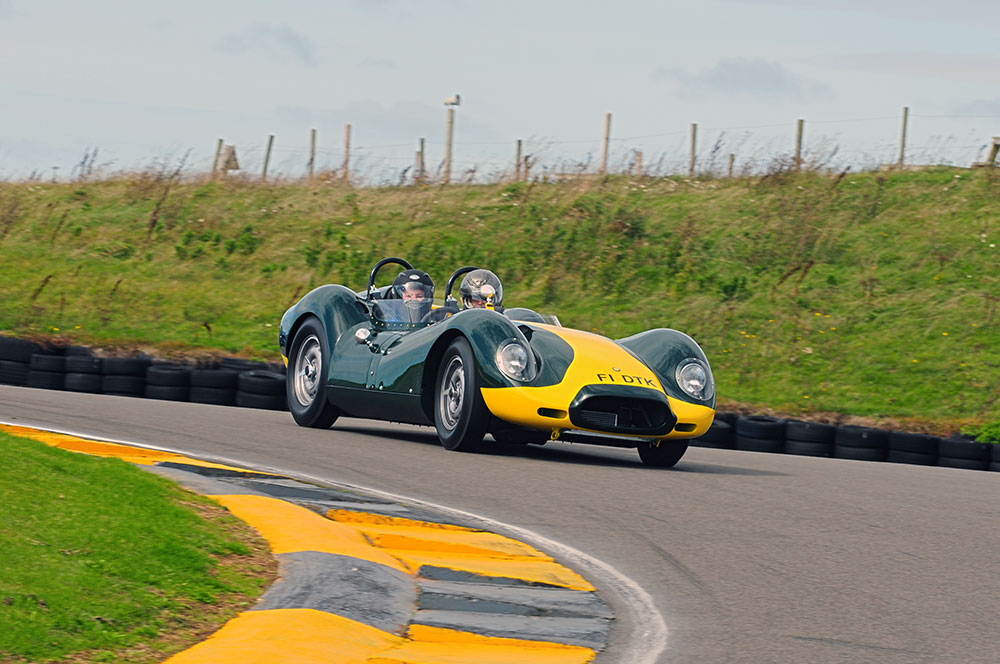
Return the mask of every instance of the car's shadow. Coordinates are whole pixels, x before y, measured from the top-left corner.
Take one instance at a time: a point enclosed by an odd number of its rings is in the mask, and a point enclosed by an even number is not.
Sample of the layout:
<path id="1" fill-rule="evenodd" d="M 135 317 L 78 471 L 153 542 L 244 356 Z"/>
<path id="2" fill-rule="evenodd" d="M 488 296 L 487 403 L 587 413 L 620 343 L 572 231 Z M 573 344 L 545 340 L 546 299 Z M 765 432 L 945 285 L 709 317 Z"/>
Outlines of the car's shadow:
<path id="1" fill-rule="evenodd" d="M 482 446 L 476 451 L 477 455 L 527 458 L 554 463 L 615 467 L 646 471 L 757 476 L 780 476 L 788 473 L 709 463 L 688 461 L 683 458 L 674 468 L 656 468 L 643 465 L 634 451 L 635 459 L 623 458 L 602 453 L 602 449 L 617 449 L 586 445 L 575 445 L 571 450 L 565 442 L 556 447 L 532 445 L 522 445 L 499 443 L 487 436 Z M 431 428 L 426 431 L 390 428 L 339 426 L 335 425 L 334 430 L 361 435 L 417 443 L 439 448 L 440 442 Z"/>

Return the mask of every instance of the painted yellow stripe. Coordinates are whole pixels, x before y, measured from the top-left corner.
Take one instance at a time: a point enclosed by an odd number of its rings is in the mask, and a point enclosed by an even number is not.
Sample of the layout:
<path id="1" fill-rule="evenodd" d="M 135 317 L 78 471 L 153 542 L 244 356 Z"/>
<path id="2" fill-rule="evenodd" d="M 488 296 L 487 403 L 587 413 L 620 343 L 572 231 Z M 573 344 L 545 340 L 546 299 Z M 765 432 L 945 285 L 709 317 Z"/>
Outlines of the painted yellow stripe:
<path id="1" fill-rule="evenodd" d="M 278 554 L 305 551 L 315 551 L 348 556 L 376 563 L 410 574 L 409 568 L 387 553 L 372 546 L 358 530 L 333 522 L 306 508 L 275 498 L 253 495 L 213 495 L 209 497 L 223 505 L 233 514 L 255 529 L 268 541 L 273 553 Z"/>
<path id="2" fill-rule="evenodd" d="M 169 462 L 264 475 L 268 474 L 223 464 L 214 463 L 188 457 L 175 453 L 83 438 L 66 434 L 62 434 L 26 427 L 0 424 L 0 430 L 62 449 L 102 457 L 112 457 L 140 465 L 153 465 L 164 462 Z"/>
<path id="3" fill-rule="evenodd" d="M 369 660 L 367 664 L 584 664 L 591 661 L 597 654 L 594 650 L 584 647 L 545 642 L 482 636 L 471 633 L 413 624 L 408 631 L 408 640 Z"/>
<path id="4" fill-rule="evenodd" d="M 217 632 L 206 640 L 166 660 L 165 664 L 361 664 L 371 661 L 371 657 L 403 642 L 403 638 L 333 614 L 311 609 L 277 609 L 245 612 L 228 622 Z"/>
<path id="5" fill-rule="evenodd" d="M 277 609 L 245 612 L 232 619 L 205 641 L 167 659 L 164 664 L 370 664 L 586 664 L 597 655 L 592 649 L 555 643 L 483 636 L 454 630 L 416 625 L 410 627 L 406 637 L 397 636 L 349 619 L 313 609 Z"/>
<path id="6" fill-rule="evenodd" d="M 537 582 L 586 591 L 594 590 L 593 586 L 579 575 L 558 563 L 542 552 L 522 542 L 490 532 L 458 527 L 446 529 L 437 524 L 356 512 L 349 515 L 343 510 L 331 510 L 327 516 L 345 526 L 354 528 L 376 547 L 406 564 L 415 575 L 423 565 L 449 568 L 479 574 Z"/>

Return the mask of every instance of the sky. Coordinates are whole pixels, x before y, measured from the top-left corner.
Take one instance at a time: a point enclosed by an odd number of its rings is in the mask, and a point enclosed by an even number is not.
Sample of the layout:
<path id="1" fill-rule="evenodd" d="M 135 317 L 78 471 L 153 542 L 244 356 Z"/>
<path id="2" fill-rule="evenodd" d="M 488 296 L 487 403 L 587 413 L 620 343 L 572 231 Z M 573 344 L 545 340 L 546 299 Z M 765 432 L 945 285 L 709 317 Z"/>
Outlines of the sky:
<path id="1" fill-rule="evenodd" d="M 428 168 L 437 169 L 443 156 L 447 96 L 462 95 L 455 114 L 453 179 L 510 169 L 519 138 L 537 173 L 597 167 L 606 112 L 612 114 L 609 168 L 624 169 L 641 149 L 645 169 L 658 172 L 686 169 L 693 122 L 698 124 L 696 151 L 699 169 L 720 168 L 732 152 L 738 169 L 788 155 L 793 150 L 796 120 L 805 119 L 805 155 L 816 163 L 857 168 L 898 159 L 902 107 L 910 107 L 907 160 L 969 165 L 1000 130 L 1000 1 L 838 0 L 591 1 L 587 0 L 343 0 L 268 2 L 221 0 L 150 3 L 119 0 L 0 0 L 0 179 L 71 178 L 86 155 L 101 173 L 183 163 L 189 173 L 210 170 L 218 139 L 234 145 L 243 173 L 260 174 L 268 136 L 275 136 L 269 173 L 294 178 L 305 174 L 311 129 L 317 130 L 317 170 L 342 166 L 345 124 L 351 124 L 351 174 L 360 181 L 383 184 L 405 177 L 421 138 L 426 138 Z"/>

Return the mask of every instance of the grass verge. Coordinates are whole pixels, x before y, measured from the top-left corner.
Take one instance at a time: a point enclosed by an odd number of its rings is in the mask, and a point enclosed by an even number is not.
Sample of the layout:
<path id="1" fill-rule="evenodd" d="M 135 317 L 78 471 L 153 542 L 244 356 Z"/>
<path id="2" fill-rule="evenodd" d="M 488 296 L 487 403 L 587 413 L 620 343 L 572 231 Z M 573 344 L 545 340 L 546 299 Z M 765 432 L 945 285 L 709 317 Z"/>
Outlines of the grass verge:
<path id="1" fill-rule="evenodd" d="M 653 327 L 671 327 L 691 334 L 709 355 L 721 399 L 793 414 L 839 413 L 907 426 L 936 421 L 938 431 L 1000 418 L 1000 216 L 1000 169 L 935 168 L 924 171 L 833 175 L 777 172 L 761 178 L 725 180 L 612 176 L 560 183 L 359 189 L 317 183 L 175 182 L 162 173 L 142 173 L 113 180 L 64 184 L 0 182 L 0 330 L 23 336 L 62 335 L 66 341 L 100 346 L 147 345 L 163 354 L 196 347 L 277 360 L 277 324 L 283 311 L 311 288 L 328 282 L 363 289 L 372 264 L 384 256 L 397 255 L 428 271 L 440 286 L 458 266 L 474 264 L 493 269 L 503 280 L 506 303 L 558 314 L 566 325 L 619 338 Z"/>
<path id="2" fill-rule="evenodd" d="M 276 564 L 265 542 L 247 526 L 210 501 L 117 459 L 102 459 L 65 451 L 0 432 L 0 570 L 0 660 L 7 662 L 105 662 L 140 664 L 158 661 L 201 640 L 243 609 L 248 608 L 275 577 Z"/>

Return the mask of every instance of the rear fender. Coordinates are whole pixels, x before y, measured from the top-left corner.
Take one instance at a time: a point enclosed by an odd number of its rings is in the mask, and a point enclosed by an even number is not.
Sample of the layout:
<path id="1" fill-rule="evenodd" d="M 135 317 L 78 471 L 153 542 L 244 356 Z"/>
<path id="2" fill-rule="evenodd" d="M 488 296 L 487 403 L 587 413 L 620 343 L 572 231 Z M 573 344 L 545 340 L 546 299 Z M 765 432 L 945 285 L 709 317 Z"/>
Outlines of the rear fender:
<path id="1" fill-rule="evenodd" d="M 357 294 L 344 286 L 336 285 L 325 285 L 312 290 L 285 312 L 281 321 L 279 342 L 282 355 L 287 358 L 290 346 L 298 329 L 309 316 L 314 316 L 320 320 L 326 333 L 327 347 L 332 350 L 339 340 L 345 330 L 349 329 L 360 323 L 370 319 L 367 308 L 360 301 Z"/>

